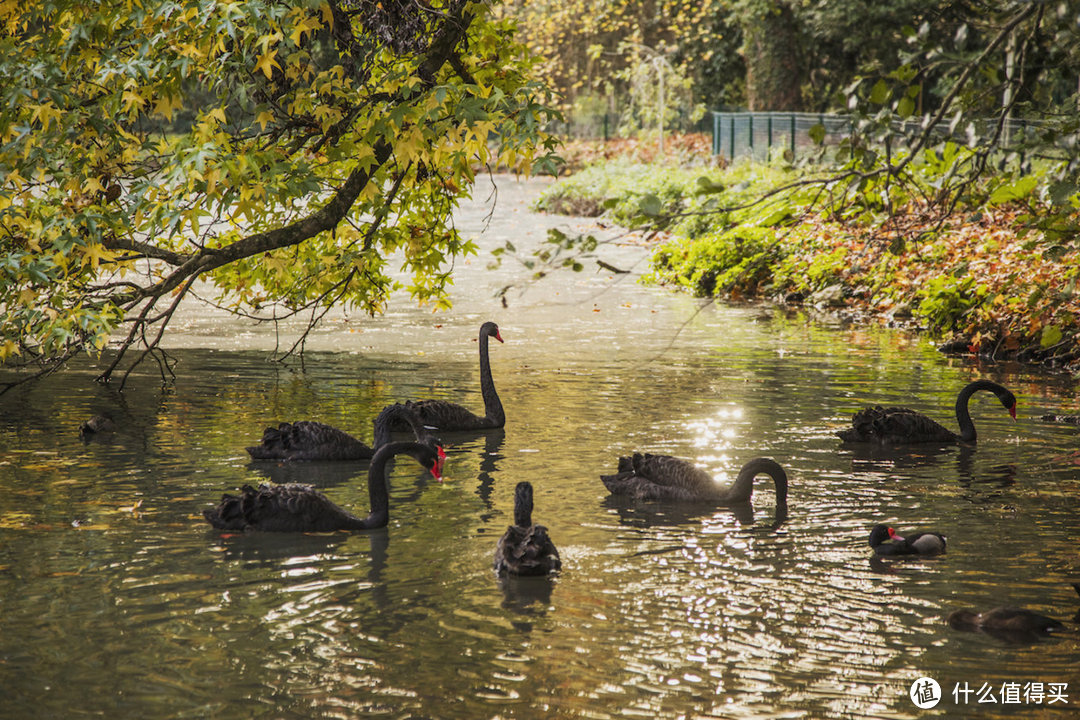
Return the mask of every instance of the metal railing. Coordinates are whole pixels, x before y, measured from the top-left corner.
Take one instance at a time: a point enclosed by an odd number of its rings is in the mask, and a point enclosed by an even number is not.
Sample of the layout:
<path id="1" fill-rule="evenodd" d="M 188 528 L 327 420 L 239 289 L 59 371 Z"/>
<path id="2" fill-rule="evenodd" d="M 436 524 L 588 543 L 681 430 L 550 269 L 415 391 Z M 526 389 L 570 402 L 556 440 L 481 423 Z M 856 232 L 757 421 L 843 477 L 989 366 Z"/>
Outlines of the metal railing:
<path id="1" fill-rule="evenodd" d="M 816 147 L 818 143 L 811 139 L 809 129 L 820 124 L 825 130 L 823 144 L 835 144 L 851 132 L 851 121 L 848 116 L 813 113 L 779 112 L 723 112 L 713 111 L 713 154 L 732 159 L 747 156 L 757 160 L 767 160 L 774 147 L 789 150 L 793 157 L 797 156 L 800 148 Z"/>
<path id="2" fill-rule="evenodd" d="M 800 149 L 804 152 L 819 145 L 811 136 L 810 129 L 820 124 L 824 131 L 820 144 L 835 145 L 853 132 L 851 116 L 838 114 L 783 112 L 738 112 L 712 111 L 712 153 L 731 160 L 742 157 L 750 157 L 756 160 L 768 160 L 774 148 L 789 151 L 793 159 L 799 155 Z M 1020 139 L 1039 124 L 1027 120 L 1008 118 L 1002 130 L 1005 141 Z M 922 123 L 913 121 L 901 122 L 893 122 L 893 130 L 909 138 L 915 138 L 923 132 Z M 941 137 L 950 137 L 961 145 L 969 142 L 965 128 L 950 132 L 942 125 L 934 131 Z M 984 134 L 992 131 L 991 125 L 997 123 L 999 119 L 987 119 L 978 123 L 977 132 Z"/>

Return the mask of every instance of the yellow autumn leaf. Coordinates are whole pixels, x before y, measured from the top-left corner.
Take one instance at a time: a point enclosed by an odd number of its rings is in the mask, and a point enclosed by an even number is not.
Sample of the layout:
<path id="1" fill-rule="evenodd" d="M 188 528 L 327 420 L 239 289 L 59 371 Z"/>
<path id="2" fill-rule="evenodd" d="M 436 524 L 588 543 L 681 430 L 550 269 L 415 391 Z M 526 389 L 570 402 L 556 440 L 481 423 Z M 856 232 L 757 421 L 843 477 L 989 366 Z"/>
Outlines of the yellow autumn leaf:
<path id="1" fill-rule="evenodd" d="M 167 93 L 163 93 L 158 98 L 155 104 L 153 112 L 167 119 L 171 119 L 175 111 L 183 108 L 183 99 L 178 95 L 174 95 Z"/>
<path id="2" fill-rule="evenodd" d="M 107 262 L 112 260 L 116 256 L 113 252 L 107 249 L 101 243 L 92 243 L 85 246 L 82 264 L 90 263 L 92 267 L 97 268 L 100 262 Z"/>
<path id="3" fill-rule="evenodd" d="M 82 188 L 83 192 L 88 194 L 98 192 L 104 192 L 105 188 L 97 177 L 89 177 L 84 182 Z"/>
<path id="4" fill-rule="evenodd" d="M 123 91 L 121 98 L 123 102 L 125 112 L 130 112 L 133 110 L 140 110 L 144 105 L 146 101 L 137 93 L 129 89 Z"/>
<path id="5" fill-rule="evenodd" d="M 206 189 L 205 191 L 207 195 L 212 195 L 214 194 L 220 173 L 218 168 L 214 167 L 207 170 L 204 176 L 206 183 Z"/>
<path id="6" fill-rule="evenodd" d="M 9 339 L 3 342 L 0 346 L 0 361 L 6 360 L 7 358 L 20 355 L 20 349 L 17 343 Z"/>
<path id="7" fill-rule="evenodd" d="M 273 68 L 281 69 L 280 65 L 275 58 L 277 54 L 277 49 L 267 51 L 265 54 L 260 55 L 256 63 L 256 70 L 261 70 L 268 79 L 272 78 Z"/>
<path id="8" fill-rule="evenodd" d="M 261 129 L 265 130 L 267 126 L 274 120 L 274 114 L 268 110 L 264 110 L 256 115 L 255 121 L 261 125 Z"/>

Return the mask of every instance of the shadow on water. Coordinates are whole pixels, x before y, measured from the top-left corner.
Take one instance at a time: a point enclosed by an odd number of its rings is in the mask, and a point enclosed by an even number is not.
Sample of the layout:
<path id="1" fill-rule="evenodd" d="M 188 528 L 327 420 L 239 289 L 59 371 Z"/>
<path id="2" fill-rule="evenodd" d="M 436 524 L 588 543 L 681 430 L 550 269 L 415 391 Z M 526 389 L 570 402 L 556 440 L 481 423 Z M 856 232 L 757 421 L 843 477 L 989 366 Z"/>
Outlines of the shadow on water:
<path id="1" fill-rule="evenodd" d="M 312 485 L 318 488 L 333 487 L 347 483 L 357 483 L 366 487 L 369 462 L 364 461 L 327 462 L 313 461 L 292 462 L 270 461 L 251 461 L 246 466 L 248 470 L 275 484 L 295 483 Z"/>
<path id="2" fill-rule="evenodd" d="M 285 533 L 223 533 L 209 528 L 206 533 L 214 544 L 215 549 L 220 550 L 222 559 L 226 561 L 240 561 L 276 567 L 284 560 L 298 557 L 309 558 L 322 556 L 331 557 L 337 556 L 348 536 L 342 533 L 327 534 Z M 382 564 L 385 564 L 385 541 L 382 548 Z M 373 557 L 375 554 L 375 544 L 373 541 Z M 380 535 L 387 536 L 384 531 Z"/>

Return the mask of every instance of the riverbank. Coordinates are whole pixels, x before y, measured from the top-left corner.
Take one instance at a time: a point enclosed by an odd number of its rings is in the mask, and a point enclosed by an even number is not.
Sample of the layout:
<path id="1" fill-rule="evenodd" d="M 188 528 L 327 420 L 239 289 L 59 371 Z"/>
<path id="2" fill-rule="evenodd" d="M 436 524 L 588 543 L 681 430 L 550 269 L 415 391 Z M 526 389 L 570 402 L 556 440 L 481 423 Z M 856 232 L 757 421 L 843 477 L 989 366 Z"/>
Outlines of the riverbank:
<path id="1" fill-rule="evenodd" d="M 1080 369 L 1080 263 L 1073 244 L 1078 220 L 1076 194 L 1061 196 L 1060 188 L 1046 188 L 1031 176 L 986 189 L 981 202 L 942 210 L 917 193 L 892 189 L 887 208 L 879 191 L 852 193 L 840 204 L 822 205 L 821 198 L 837 188 L 811 182 L 761 201 L 782 186 L 812 180 L 811 176 L 780 165 L 738 165 L 725 169 L 607 159 L 589 166 L 549 188 L 536 206 L 549 212 L 593 210 L 624 224 L 647 224 L 664 228 L 652 254 L 651 282 L 681 287 L 697 295 L 804 305 L 823 312 L 922 331 L 936 340 L 944 352 L 1043 364 L 1052 368 Z M 1054 226 L 1043 220 L 1053 215 Z"/>

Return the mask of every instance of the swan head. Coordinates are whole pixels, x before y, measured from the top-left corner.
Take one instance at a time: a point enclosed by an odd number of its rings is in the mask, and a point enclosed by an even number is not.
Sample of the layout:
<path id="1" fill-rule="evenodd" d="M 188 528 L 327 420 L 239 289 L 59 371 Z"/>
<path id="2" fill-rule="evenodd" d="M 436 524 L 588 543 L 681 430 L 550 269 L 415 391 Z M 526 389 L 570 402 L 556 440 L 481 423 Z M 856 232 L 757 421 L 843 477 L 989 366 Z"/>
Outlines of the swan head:
<path id="1" fill-rule="evenodd" d="M 1013 420 L 1016 420 L 1017 399 L 1013 393 L 1007 389 L 1001 386 L 997 386 L 990 389 L 995 392 L 1001 403 L 1008 411 Z"/>
<path id="2" fill-rule="evenodd" d="M 501 343 L 504 342 L 497 324 L 491 321 L 487 321 L 481 327 L 480 332 L 481 336 L 486 335 L 492 337 Z"/>
<path id="3" fill-rule="evenodd" d="M 904 541 L 903 537 L 896 534 L 893 528 L 883 524 L 879 524 L 872 529 L 869 538 L 869 544 L 873 549 L 891 540 Z"/>
<path id="4" fill-rule="evenodd" d="M 417 451 L 416 458 L 423 466 L 429 470 L 434 478 L 440 482 L 443 482 L 443 467 L 447 456 L 441 445 L 431 442 L 421 445 L 422 449 Z"/>

